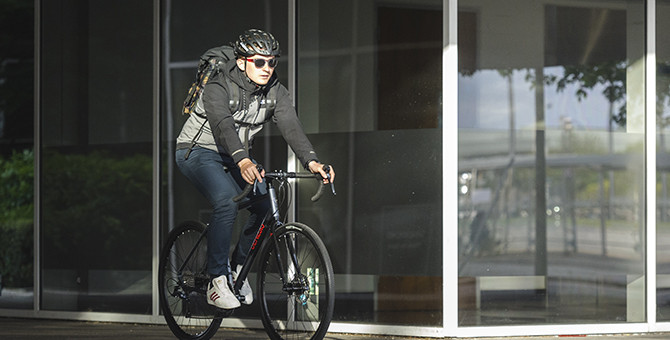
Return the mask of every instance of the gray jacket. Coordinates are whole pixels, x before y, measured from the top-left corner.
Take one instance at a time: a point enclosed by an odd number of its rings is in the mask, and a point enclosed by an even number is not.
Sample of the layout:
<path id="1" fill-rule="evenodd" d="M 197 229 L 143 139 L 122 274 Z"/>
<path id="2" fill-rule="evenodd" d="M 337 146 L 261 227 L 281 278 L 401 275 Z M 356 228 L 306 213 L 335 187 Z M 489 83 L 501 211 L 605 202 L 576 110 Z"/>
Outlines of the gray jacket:
<path id="1" fill-rule="evenodd" d="M 307 138 L 293 106 L 287 89 L 278 82 L 276 73 L 272 76 L 267 85 L 259 86 L 249 80 L 247 76 L 237 66 L 234 59 L 226 63 L 224 71 L 220 73 L 207 83 L 196 111 L 204 113 L 207 119 L 201 117 L 195 114 L 191 114 L 185 123 L 177 139 L 177 149 L 188 148 L 195 139 L 196 145 L 226 154 L 231 156 L 236 163 L 242 159 L 250 156 L 244 145 L 246 138 L 251 143 L 255 134 L 261 130 L 264 123 L 270 120 L 274 121 L 282 135 L 305 168 L 309 161 L 318 159 L 312 145 Z M 236 112 L 231 112 L 229 105 L 229 94 L 224 77 L 228 77 L 241 89 L 238 108 Z M 265 95 L 270 88 L 278 87 L 275 110 L 273 117 L 268 117 L 266 112 L 262 105 Z"/>

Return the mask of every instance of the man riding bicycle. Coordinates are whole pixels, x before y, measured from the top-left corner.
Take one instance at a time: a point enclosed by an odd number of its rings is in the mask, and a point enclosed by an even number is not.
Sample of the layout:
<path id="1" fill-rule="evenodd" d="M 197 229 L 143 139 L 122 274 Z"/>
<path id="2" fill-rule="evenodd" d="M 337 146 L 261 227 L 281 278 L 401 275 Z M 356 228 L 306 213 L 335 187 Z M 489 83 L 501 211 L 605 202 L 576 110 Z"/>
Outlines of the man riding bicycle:
<path id="1" fill-rule="evenodd" d="M 234 45 L 235 59 L 226 63 L 223 70 L 207 83 L 201 98 L 204 115 L 190 114 L 177 139 L 176 161 L 180 170 L 211 203 L 213 211 L 207 235 L 208 256 L 208 271 L 212 279 L 207 294 L 207 303 L 223 309 L 238 308 L 241 304 L 230 288 L 228 276 L 235 280 L 240 267 L 244 262 L 256 232 L 270 207 L 266 199 L 249 206 L 250 217 L 244 226 L 233 255 L 229 258 L 230 244 L 234 222 L 237 215 L 237 205 L 232 200 L 247 183 L 262 182 L 264 173 L 258 169 L 249 152 L 254 137 L 271 118 L 276 124 L 283 137 L 306 169 L 313 173 L 320 173 L 323 178 L 327 177 L 323 164 L 319 162 L 312 145 L 305 135 L 287 89 L 280 84 L 274 71 L 280 53 L 279 44 L 272 34 L 258 29 L 250 29 L 240 35 Z M 273 87 L 277 92 L 274 114 L 270 117 L 266 108 L 266 96 Z M 238 91 L 240 104 L 233 113 L 228 102 L 235 95 L 228 93 L 227 81 L 234 83 L 232 91 Z M 246 279 L 240 291 L 246 305 L 253 301 L 252 291 Z M 330 180 L 334 180 L 335 172 L 330 166 Z"/>

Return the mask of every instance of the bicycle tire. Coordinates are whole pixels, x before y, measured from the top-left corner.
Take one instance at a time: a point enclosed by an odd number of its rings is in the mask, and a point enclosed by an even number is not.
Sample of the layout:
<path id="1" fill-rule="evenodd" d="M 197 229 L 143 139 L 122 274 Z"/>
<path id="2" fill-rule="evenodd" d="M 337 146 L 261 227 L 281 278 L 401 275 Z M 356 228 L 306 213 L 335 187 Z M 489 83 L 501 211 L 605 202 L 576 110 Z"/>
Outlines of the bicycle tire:
<path id="1" fill-rule="evenodd" d="M 198 221 L 188 221 L 182 223 L 170 232 L 161 252 L 159 262 L 159 294 L 161 309 L 165 319 L 170 329 L 179 339 L 200 340 L 210 339 L 217 332 L 222 320 L 222 310 L 208 304 L 206 300 L 206 292 L 209 279 L 207 268 L 207 245 L 206 238 L 202 238 L 186 265 L 184 262 L 194 246 L 206 229 L 206 225 Z M 183 271 L 178 269 L 183 266 Z"/>
<path id="2" fill-rule="evenodd" d="M 260 251 L 259 276 L 257 287 L 260 297 L 262 321 L 265 329 L 270 338 L 274 340 L 312 339 L 317 340 L 323 339 L 327 332 L 332 318 L 334 306 L 334 276 L 332 264 L 326 248 L 319 236 L 310 228 L 301 223 L 291 223 L 280 227 L 275 231 L 279 252 L 272 237 L 268 237 L 264 242 Z M 295 273 L 295 268 L 287 256 L 289 252 L 289 242 L 294 245 L 300 273 Z M 281 261 L 287 269 L 285 273 L 290 290 L 282 282 L 276 257 L 278 253 L 281 257 Z"/>

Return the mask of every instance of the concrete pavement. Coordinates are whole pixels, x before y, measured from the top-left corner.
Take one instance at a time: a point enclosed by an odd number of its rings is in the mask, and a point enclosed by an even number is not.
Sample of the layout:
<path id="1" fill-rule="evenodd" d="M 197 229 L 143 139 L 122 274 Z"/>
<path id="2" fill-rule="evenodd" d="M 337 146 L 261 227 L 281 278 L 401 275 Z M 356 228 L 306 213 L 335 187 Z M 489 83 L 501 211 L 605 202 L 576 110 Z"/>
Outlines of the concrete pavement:
<path id="1" fill-rule="evenodd" d="M 0 340 L 61 340 L 80 339 L 103 340 L 133 339 L 152 340 L 176 339 L 166 325 L 136 324 L 80 321 L 16 318 L 0 318 Z M 269 339 L 263 330 L 248 330 L 221 328 L 212 339 L 225 340 L 236 340 L 240 339 L 251 340 L 264 340 Z M 325 339 L 332 340 L 340 340 L 393 339 L 401 340 L 417 338 L 397 337 L 386 337 L 365 335 L 329 334 Z"/>
<path id="2" fill-rule="evenodd" d="M 81 339 L 104 340 L 131 339 L 153 340 L 176 339 L 166 325 L 157 325 L 96 322 L 40 319 L 8 318 L 0 317 L 0 340 L 60 340 Z M 665 340 L 670 339 L 670 333 L 652 333 L 646 334 L 598 335 L 582 336 L 546 336 L 491 338 L 482 338 L 482 340 L 615 340 Z M 262 330 L 246 330 L 221 328 L 213 339 L 226 340 L 236 340 L 240 339 L 251 340 L 264 340 L 268 338 Z M 399 340 L 416 340 L 420 338 L 407 337 L 364 335 L 338 334 L 329 334 L 325 339 L 332 340 L 386 340 L 390 339 Z"/>

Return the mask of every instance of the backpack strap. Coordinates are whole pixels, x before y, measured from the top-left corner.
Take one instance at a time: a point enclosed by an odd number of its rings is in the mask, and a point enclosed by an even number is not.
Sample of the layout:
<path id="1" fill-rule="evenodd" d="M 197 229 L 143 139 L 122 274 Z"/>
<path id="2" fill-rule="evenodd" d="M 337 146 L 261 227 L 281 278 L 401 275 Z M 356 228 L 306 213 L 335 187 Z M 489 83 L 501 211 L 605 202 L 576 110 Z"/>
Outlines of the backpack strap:
<path id="1" fill-rule="evenodd" d="M 240 101 L 240 90 L 238 86 L 232 82 L 230 78 L 224 76 L 229 96 L 229 107 L 231 114 L 236 112 L 238 110 Z M 265 94 L 264 103 L 262 107 L 266 109 L 266 114 L 267 120 L 273 115 L 276 107 L 277 99 L 278 86 L 274 86 Z"/>
<path id="2" fill-rule="evenodd" d="M 267 114 L 266 117 L 270 118 L 274 113 L 274 109 L 276 108 L 277 99 L 278 85 L 274 85 L 276 86 L 271 87 L 265 97 L 265 106 Z"/>
<path id="3" fill-rule="evenodd" d="M 265 109 L 265 118 L 262 122 L 253 124 L 240 121 L 235 121 L 235 123 L 245 128 L 245 133 L 243 142 L 244 148 L 249 153 L 249 135 L 251 128 L 263 125 L 271 119 L 274 114 L 274 111 L 276 107 L 278 86 L 273 86 L 264 96 L 263 104 L 261 104 L 261 108 Z M 231 99 L 229 104 L 231 108 L 231 112 L 235 111 L 239 102 L 239 91 L 230 90 L 230 86 L 228 91 L 234 91 L 235 95 L 231 95 Z M 237 98 L 236 101 L 236 105 L 233 106 L 233 97 Z M 229 82 L 229 86 L 234 85 L 228 78 L 226 78 Z"/>
<path id="4" fill-rule="evenodd" d="M 230 96 L 229 101 L 229 108 L 232 115 L 238 109 L 240 100 L 239 89 L 237 85 L 233 83 L 231 79 L 228 77 L 224 76 L 226 83 L 229 96 Z"/>

